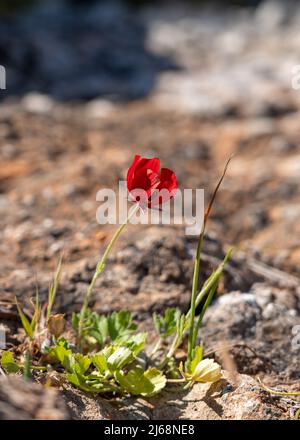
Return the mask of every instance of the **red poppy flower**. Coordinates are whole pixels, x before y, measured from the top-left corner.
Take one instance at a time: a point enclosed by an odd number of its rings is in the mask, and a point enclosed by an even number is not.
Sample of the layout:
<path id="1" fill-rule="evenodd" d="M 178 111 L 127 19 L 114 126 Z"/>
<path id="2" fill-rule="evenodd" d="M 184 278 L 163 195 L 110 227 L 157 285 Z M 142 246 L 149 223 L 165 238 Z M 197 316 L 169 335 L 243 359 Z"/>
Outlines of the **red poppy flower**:
<path id="1" fill-rule="evenodd" d="M 127 188 L 132 199 L 143 207 L 159 207 L 164 203 L 174 197 L 178 188 L 176 174 L 168 168 L 162 168 L 159 172 L 160 166 L 160 160 L 157 158 L 149 159 L 136 155 L 131 166 L 128 170 L 127 177 Z"/>

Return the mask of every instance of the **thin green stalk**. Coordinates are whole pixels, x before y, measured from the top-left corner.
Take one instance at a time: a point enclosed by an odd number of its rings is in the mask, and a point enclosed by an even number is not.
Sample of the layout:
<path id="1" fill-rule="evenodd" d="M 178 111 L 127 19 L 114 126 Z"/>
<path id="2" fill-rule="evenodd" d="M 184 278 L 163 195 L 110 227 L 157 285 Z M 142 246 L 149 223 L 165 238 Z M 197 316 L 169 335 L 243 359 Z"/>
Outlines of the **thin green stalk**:
<path id="1" fill-rule="evenodd" d="M 176 335 L 165 358 L 161 365 L 164 366 L 168 363 L 168 362 L 173 356 L 175 352 L 181 343 L 182 341 L 182 337 L 178 337 L 180 336 L 177 334 Z"/>
<path id="2" fill-rule="evenodd" d="M 152 350 L 150 354 L 149 353 L 149 357 L 153 357 L 161 347 L 163 341 L 162 337 L 159 337 Z"/>
<path id="3" fill-rule="evenodd" d="M 192 343 L 193 347 L 195 346 L 197 337 L 199 330 L 201 324 L 205 313 L 207 309 L 207 308 L 211 301 L 217 288 L 219 281 L 218 279 L 210 291 L 208 295 L 204 305 L 199 316 L 196 324 L 195 329 L 193 336 L 193 340 Z"/>
<path id="4" fill-rule="evenodd" d="M 81 340 L 83 328 L 84 320 L 88 306 L 91 295 L 96 282 L 99 276 L 104 269 L 106 260 L 116 241 L 117 241 L 123 230 L 129 221 L 137 211 L 140 205 L 136 204 L 131 209 L 128 216 L 125 220 L 119 227 L 113 236 L 104 253 L 100 261 L 97 265 L 96 269 L 91 282 L 88 288 L 80 314 L 78 329 L 78 337 L 79 341 Z"/>
<path id="5" fill-rule="evenodd" d="M 212 300 L 219 283 L 223 270 L 226 264 L 232 253 L 232 249 L 230 249 L 227 253 L 222 263 L 221 264 L 221 269 L 222 270 L 218 271 L 218 276 L 214 278 L 214 282 L 207 297 L 203 307 L 199 316 L 195 327 L 193 343 L 193 347 L 195 346 L 196 342 L 196 340 L 199 330 L 201 324 L 207 309 L 210 304 Z"/>
<path id="6" fill-rule="evenodd" d="M 56 296 L 60 281 L 61 273 L 62 260 L 63 256 L 61 255 L 55 272 L 54 277 L 49 289 L 48 296 L 48 301 L 46 313 L 46 322 L 48 322 L 49 318 L 50 318 L 53 306 Z"/>
<path id="7" fill-rule="evenodd" d="M 30 366 L 30 352 L 28 349 L 25 353 L 24 363 L 23 370 L 23 377 L 26 379 L 31 379 Z"/>
<path id="8" fill-rule="evenodd" d="M 170 383 L 185 383 L 186 381 L 186 379 L 184 378 L 180 378 L 182 379 L 167 379 L 167 382 Z"/>
<path id="9" fill-rule="evenodd" d="M 196 308 L 210 291 L 216 282 L 220 277 L 223 271 L 225 264 L 230 255 L 227 254 L 224 260 L 210 276 L 206 281 L 203 286 L 196 298 Z M 186 315 L 185 319 L 186 323 L 181 338 L 179 338 L 177 332 L 175 336 L 168 352 L 163 360 L 159 366 L 164 367 L 172 357 L 179 346 L 181 345 L 183 337 L 186 332 L 190 327 L 190 320 L 191 310 L 190 308 Z M 227 255 L 229 256 L 226 260 Z"/>
<path id="10" fill-rule="evenodd" d="M 204 219 L 198 242 L 195 260 L 194 267 L 193 279 L 191 300 L 190 315 L 190 328 L 188 346 L 188 360 L 191 361 L 193 356 L 193 351 L 194 347 L 193 342 L 195 339 L 195 327 L 194 320 L 195 322 L 196 303 L 198 287 L 198 283 L 200 266 L 200 261 L 202 248 L 206 225 L 216 196 L 222 182 L 224 178 L 229 164 L 232 157 L 230 157 L 225 166 L 221 177 L 218 182 L 204 216 Z"/>
<path id="11" fill-rule="evenodd" d="M 218 278 L 222 272 L 224 267 L 224 263 L 222 262 L 206 281 L 203 286 L 196 298 L 196 308 L 197 308 L 204 298 L 209 292 Z M 190 308 L 186 315 L 186 318 L 187 322 L 190 318 L 191 310 Z"/>
<path id="12" fill-rule="evenodd" d="M 192 290 L 191 302 L 190 313 L 191 316 L 190 321 L 190 328 L 188 346 L 188 358 L 191 362 L 193 353 L 194 327 L 194 324 L 196 308 L 196 302 L 198 286 L 198 282 L 200 266 L 200 259 L 202 247 L 205 228 L 205 223 L 204 221 L 200 236 L 198 242 L 195 260 L 193 277 Z"/>

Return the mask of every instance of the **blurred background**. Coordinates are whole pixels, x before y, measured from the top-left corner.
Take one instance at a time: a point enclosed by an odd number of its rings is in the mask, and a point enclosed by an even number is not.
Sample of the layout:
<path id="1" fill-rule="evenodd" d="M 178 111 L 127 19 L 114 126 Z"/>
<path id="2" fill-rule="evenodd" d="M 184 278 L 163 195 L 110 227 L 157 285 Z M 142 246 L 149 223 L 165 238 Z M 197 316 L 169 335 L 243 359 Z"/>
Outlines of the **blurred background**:
<path id="1" fill-rule="evenodd" d="M 28 299 L 38 282 L 41 294 L 46 294 L 48 282 L 60 253 L 65 250 L 64 279 L 59 299 L 63 312 L 78 309 L 96 262 L 115 227 L 96 225 L 96 193 L 101 187 L 116 188 L 136 154 L 161 157 L 162 165 L 176 171 L 180 188 L 204 188 L 208 199 L 228 157 L 235 154 L 211 216 L 205 248 L 203 269 L 208 271 L 219 262 L 227 245 L 237 248 L 224 283 L 229 314 L 235 312 L 226 324 L 219 319 L 208 331 L 208 340 L 226 332 L 217 325 L 227 325 L 229 339 L 256 340 L 256 349 L 271 359 L 290 379 L 299 377 L 297 354 L 290 352 L 291 327 L 299 322 L 300 196 L 300 93 L 294 66 L 300 65 L 300 5 L 298 1 L 160 1 L 0 0 L 0 63 L 6 70 L 6 90 L 0 90 L 0 298 L 10 314 L 15 313 L 9 305 L 15 295 Z M 131 308 L 139 319 L 168 305 L 179 305 L 186 309 L 188 303 L 195 238 L 186 238 L 182 227 L 128 227 L 107 271 L 95 291 L 94 305 L 97 310 L 106 312 L 121 307 Z M 249 363 L 241 355 L 240 368 L 248 373 L 263 366 Z M 225 305 L 224 301 L 220 304 L 222 315 Z"/>
<path id="2" fill-rule="evenodd" d="M 300 62 L 299 43 L 300 6 L 297 1 L 229 1 L 225 2 L 187 1 L 156 1 L 2 0 L 0 8 L 0 63 L 6 70 L 6 89 L 0 91 L 0 152 L 1 156 L 0 195 L 2 247 L 8 265 L 13 247 L 7 241 L 19 234 L 29 240 L 37 217 L 73 220 L 63 212 L 77 208 L 76 215 L 90 221 L 95 211 L 94 194 L 99 186 L 114 186 L 124 174 L 135 152 L 161 156 L 164 163 L 177 172 L 181 186 L 187 188 L 204 187 L 208 194 L 223 164 L 230 154 L 237 152 L 215 211 L 213 225 L 224 241 L 252 248 L 283 267 L 297 272 L 299 259 L 299 171 L 300 167 L 299 122 L 300 92 L 292 88 L 293 69 Z M 26 246 L 17 256 L 22 260 L 23 251 L 27 255 L 30 249 Z M 50 251 L 48 244 L 41 254 Z"/>

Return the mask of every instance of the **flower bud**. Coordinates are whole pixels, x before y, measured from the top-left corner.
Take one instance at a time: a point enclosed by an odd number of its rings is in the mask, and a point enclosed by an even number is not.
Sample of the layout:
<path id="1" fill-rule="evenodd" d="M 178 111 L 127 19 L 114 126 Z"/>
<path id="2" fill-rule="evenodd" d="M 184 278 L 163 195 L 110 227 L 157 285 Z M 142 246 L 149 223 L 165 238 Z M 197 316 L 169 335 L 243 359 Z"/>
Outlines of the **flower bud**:
<path id="1" fill-rule="evenodd" d="M 47 326 L 50 333 L 56 337 L 56 338 L 60 336 L 65 330 L 65 322 L 64 315 L 62 314 L 55 314 L 57 315 L 52 315 L 48 320 Z"/>
<path id="2" fill-rule="evenodd" d="M 184 375 L 187 380 L 199 382 L 212 382 L 210 383 L 216 382 L 221 379 L 221 366 L 212 359 L 204 359 L 199 362 L 192 373 L 185 373 Z"/>

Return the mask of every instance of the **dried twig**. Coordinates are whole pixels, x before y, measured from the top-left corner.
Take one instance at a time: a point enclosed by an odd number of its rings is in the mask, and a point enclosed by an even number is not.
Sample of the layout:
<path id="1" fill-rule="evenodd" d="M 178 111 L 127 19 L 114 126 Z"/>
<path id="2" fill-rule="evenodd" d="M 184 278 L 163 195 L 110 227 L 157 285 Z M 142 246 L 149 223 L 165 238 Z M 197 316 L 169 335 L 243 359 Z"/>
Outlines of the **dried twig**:
<path id="1" fill-rule="evenodd" d="M 257 378 L 259 383 L 263 389 L 271 394 L 284 397 L 293 397 L 300 396 L 300 392 L 287 392 L 274 390 L 268 387 L 262 383 L 259 377 Z"/>

